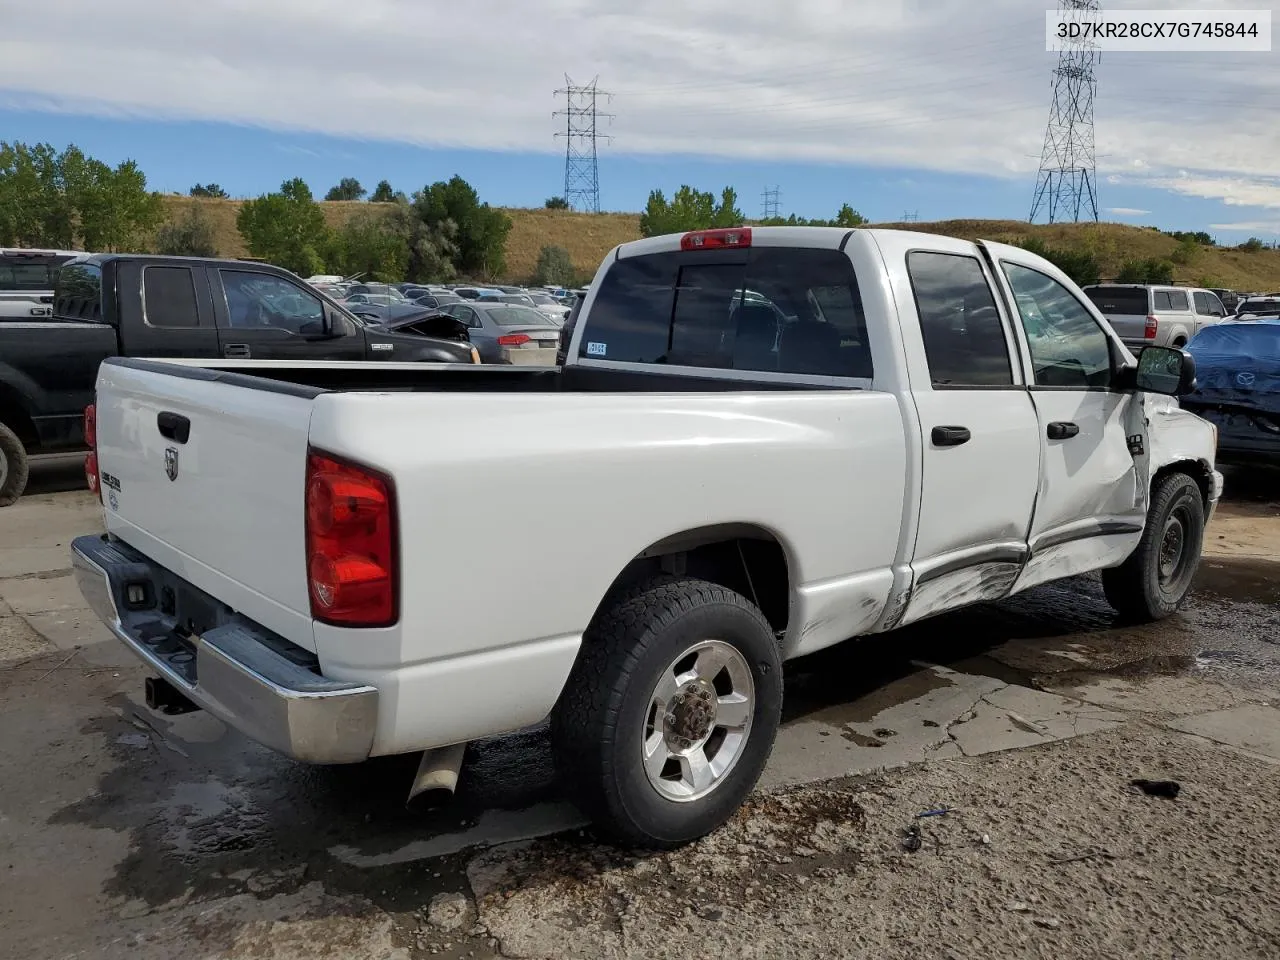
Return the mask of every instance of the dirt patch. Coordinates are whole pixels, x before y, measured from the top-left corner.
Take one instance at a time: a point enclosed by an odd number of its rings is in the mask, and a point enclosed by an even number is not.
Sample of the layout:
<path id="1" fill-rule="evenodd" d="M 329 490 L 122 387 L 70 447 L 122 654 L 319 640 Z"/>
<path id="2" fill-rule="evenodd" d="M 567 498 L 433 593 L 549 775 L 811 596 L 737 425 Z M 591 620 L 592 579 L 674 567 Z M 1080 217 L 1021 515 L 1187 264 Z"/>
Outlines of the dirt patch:
<path id="1" fill-rule="evenodd" d="M 630 858 L 581 842 L 551 841 L 481 855 L 468 868 L 483 922 L 508 956 L 582 958 L 971 957 L 987 958 L 1172 956 L 1275 957 L 1280 945 L 1280 827 L 1267 811 L 1280 786 L 1280 767 L 1142 724 L 1131 724 L 1115 732 L 981 760 L 928 764 L 904 772 L 753 800 L 724 830 L 679 852 Z M 1144 796 L 1129 785 L 1134 778 L 1180 781 L 1177 800 Z M 940 809 L 949 813 L 922 818 L 918 814 Z"/>

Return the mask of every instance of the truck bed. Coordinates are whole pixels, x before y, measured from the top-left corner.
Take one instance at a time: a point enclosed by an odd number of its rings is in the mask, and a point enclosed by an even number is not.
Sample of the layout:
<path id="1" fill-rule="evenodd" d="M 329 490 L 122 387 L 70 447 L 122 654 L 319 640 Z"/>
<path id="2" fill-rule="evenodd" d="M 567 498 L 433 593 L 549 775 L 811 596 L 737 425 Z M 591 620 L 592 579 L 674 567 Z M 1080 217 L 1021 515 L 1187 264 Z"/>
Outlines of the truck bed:
<path id="1" fill-rule="evenodd" d="M 554 702 L 595 608 L 621 570 L 656 544 L 702 527 L 765 540 L 784 529 L 796 584 L 787 651 L 804 653 L 870 629 L 884 611 L 893 576 L 885 561 L 899 550 L 907 451 L 901 409 L 892 393 L 852 389 L 784 393 L 718 381 L 561 371 L 555 368 L 217 364 L 112 358 L 100 368 L 97 398 L 97 447 L 107 530 L 155 564 L 274 634 L 315 655 L 325 677 L 379 689 L 377 754 L 407 752 L 513 729 L 544 718 Z M 383 476 L 393 485 L 399 596 L 398 621 L 389 627 L 339 627 L 313 618 L 308 581 L 306 489 L 311 455 L 333 457 Z M 858 530 L 857 538 L 831 537 L 831 529 Z"/>

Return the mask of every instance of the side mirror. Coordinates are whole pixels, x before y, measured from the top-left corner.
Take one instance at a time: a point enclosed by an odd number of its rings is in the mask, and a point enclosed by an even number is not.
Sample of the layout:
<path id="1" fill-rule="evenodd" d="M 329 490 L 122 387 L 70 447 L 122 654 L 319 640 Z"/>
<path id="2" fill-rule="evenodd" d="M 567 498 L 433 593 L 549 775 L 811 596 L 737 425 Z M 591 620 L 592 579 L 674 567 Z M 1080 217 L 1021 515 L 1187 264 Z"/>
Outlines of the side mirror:
<path id="1" fill-rule="evenodd" d="M 1196 385 L 1196 364 L 1193 356 L 1184 349 L 1154 346 L 1148 346 L 1140 353 L 1135 379 L 1135 386 L 1138 390 L 1174 396 L 1181 396 L 1192 392 Z"/>

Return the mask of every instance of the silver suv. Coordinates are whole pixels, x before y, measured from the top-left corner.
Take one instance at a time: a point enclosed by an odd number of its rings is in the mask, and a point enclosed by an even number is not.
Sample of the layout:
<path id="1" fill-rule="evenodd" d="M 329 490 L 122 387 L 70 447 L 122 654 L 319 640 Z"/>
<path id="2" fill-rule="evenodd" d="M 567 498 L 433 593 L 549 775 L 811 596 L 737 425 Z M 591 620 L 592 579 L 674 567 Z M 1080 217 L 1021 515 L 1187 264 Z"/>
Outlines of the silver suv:
<path id="1" fill-rule="evenodd" d="M 1204 327 L 1221 322 L 1227 313 L 1219 297 L 1209 289 L 1158 285 L 1112 284 L 1095 284 L 1082 288 L 1131 351 L 1136 354 L 1149 345 L 1183 347 Z"/>

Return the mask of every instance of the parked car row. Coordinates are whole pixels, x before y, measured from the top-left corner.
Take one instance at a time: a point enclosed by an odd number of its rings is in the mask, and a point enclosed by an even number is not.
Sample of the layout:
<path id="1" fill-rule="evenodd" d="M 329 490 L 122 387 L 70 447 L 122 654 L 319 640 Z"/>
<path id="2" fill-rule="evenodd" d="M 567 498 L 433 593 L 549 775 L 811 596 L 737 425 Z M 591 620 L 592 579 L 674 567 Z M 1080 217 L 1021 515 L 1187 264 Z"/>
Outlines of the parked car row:
<path id="1" fill-rule="evenodd" d="M 25 489 L 30 455 L 79 449 L 85 445 L 82 413 L 92 398 L 99 366 L 106 357 L 146 358 L 177 357 L 228 365 L 259 360 L 285 364 L 301 361 L 425 361 L 472 364 L 481 362 L 464 323 L 419 304 L 393 318 L 376 318 L 354 311 L 283 269 L 247 261 L 111 254 L 74 256 L 60 265 L 46 315 L 28 317 L 25 322 L 0 322 L 0 507 L 15 501 Z"/>

